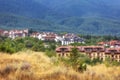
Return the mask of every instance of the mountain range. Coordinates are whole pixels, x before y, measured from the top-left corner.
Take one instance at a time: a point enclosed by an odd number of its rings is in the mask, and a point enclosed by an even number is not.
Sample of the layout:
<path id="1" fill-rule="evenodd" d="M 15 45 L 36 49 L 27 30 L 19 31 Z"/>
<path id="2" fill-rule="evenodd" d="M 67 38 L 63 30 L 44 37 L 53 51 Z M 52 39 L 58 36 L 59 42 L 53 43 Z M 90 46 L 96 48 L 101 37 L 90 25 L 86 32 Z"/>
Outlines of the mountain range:
<path id="1" fill-rule="evenodd" d="M 17 29 L 22 28 L 31 28 L 38 31 L 45 31 L 64 32 L 69 32 L 81 34 L 88 34 L 107 35 L 118 35 L 120 34 L 119 29 L 120 31 L 120 0 L 0 0 L 0 28 L 8 29 L 12 29 L 17 28 Z"/>

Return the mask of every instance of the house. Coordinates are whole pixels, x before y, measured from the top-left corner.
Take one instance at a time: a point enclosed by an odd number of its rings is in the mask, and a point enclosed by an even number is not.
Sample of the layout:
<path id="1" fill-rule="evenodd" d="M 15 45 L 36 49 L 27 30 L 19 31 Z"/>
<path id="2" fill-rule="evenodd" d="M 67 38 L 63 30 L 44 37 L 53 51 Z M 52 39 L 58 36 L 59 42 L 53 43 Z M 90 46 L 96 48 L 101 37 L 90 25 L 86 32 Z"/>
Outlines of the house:
<path id="1" fill-rule="evenodd" d="M 105 48 L 102 46 L 85 46 L 83 52 L 87 55 L 92 59 L 98 58 L 102 60 L 106 58 L 104 58 L 104 54 Z"/>
<path id="2" fill-rule="evenodd" d="M 9 31 L 5 30 L 4 31 L 2 35 L 6 37 L 10 36 L 9 35 Z"/>
<path id="3" fill-rule="evenodd" d="M 3 35 L 4 30 L 0 29 L 0 36 L 4 36 Z"/>
<path id="4" fill-rule="evenodd" d="M 62 45 L 69 45 L 69 44 L 77 42 L 78 43 L 85 43 L 83 38 L 81 38 L 74 34 L 72 34 L 68 33 L 70 34 L 60 35 L 53 32 L 43 32 L 41 33 L 35 32 L 33 33 L 29 36 L 36 38 L 40 39 L 38 40 L 46 41 L 50 41 L 61 42 Z"/>
<path id="5" fill-rule="evenodd" d="M 71 51 L 72 51 L 72 46 L 60 46 L 62 47 L 58 47 L 56 50 L 58 56 L 61 57 L 65 56 L 69 56 Z"/>
<path id="6" fill-rule="evenodd" d="M 82 38 L 81 38 L 78 36 L 74 34 L 69 33 L 64 35 L 63 36 L 61 42 L 62 45 L 68 45 L 72 43 L 85 43 L 85 40 Z"/>
<path id="7" fill-rule="evenodd" d="M 47 35 L 43 37 L 44 39 L 44 41 L 55 41 L 56 35 L 55 33 L 49 32 L 45 34 Z"/>
<path id="8" fill-rule="evenodd" d="M 112 41 L 104 42 L 98 42 L 99 47 L 100 46 L 104 46 L 115 47 L 120 47 L 120 41 L 116 40 L 110 40 Z"/>
<path id="9" fill-rule="evenodd" d="M 110 47 L 116 47 L 120 46 L 120 41 L 116 40 L 111 40 L 109 43 Z"/>
<path id="10" fill-rule="evenodd" d="M 120 62 L 120 48 L 106 48 L 102 46 L 77 46 L 76 48 L 77 48 L 79 52 L 86 55 L 92 59 L 99 58 L 99 59 L 104 61 L 105 59 L 109 57 L 111 60 L 115 60 L 119 62 Z M 66 56 L 64 57 L 69 56 L 70 56 L 70 54 L 72 50 L 72 48 L 75 48 L 73 46 L 60 46 L 62 47 L 58 47 L 56 50 L 57 54 L 57 56 L 63 57 Z"/>
<path id="11" fill-rule="evenodd" d="M 112 61 L 115 60 L 119 62 L 120 62 L 120 48 L 107 48 L 105 52 L 105 56 L 111 59 Z"/>
<path id="12" fill-rule="evenodd" d="M 98 42 L 97 44 L 100 46 L 109 46 L 109 43 L 107 42 Z"/>
<path id="13" fill-rule="evenodd" d="M 96 58 L 103 59 L 105 48 L 102 46 L 78 46 L 75 48 L 77 48 L 79 52 L 80 52 L 87 55 L 92 59 Z M 56 50 L 58 56 L 66 56 L 71 54 L 69 53 L 73 50 L 71 49 L 75 47 L 74 46 L 60 46 L 62 47 L 58 47 Z"/>
<path id="14" fill-rule="evenodd" d="M 14 39 L 17 37 L 22 37 L 23 38 L 27 36 L 28 36 L 28 29 L 24 29 L 26 30 L 12 30 L 8 31 L 8 37 Z"/>
<path id="15" fill-rule="evenodd" d="M 51 32 L 44 32 L 38 33 L 40 32 L 35 32 L 33 33 L 29 36 L 36 38 L 40 39 L 38 40 L 47 41 L 51 41 L 60 42 L 62 39 L 62 37 L 55 33 Z"/>
<path id="16" fill-rule="evenodd" d="M 30 37 L 37 38 L 39 39 L 40 37 L 39 38 L 40 34 L 41 33 L 35 32 L 33 32 L 30 36 Z"/>
<path id="17" fill-rule="evenodd" d="M 6 30 L 0 30 L 0 35 L 3 36 L 8 37 L 14 39 L 17 37 L 24 37 L 28 36 L 28 29 L 23 29 L 25 30 L 8 30 L 10 31 Z"/>

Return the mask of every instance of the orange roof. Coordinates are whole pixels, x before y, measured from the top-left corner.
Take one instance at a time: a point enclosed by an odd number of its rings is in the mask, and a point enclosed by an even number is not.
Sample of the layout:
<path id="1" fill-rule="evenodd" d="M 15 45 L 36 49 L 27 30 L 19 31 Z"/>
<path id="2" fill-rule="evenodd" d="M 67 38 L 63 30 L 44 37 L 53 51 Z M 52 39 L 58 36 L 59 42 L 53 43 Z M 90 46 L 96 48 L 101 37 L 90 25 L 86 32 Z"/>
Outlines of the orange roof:
<path id="1" fill-rule="evenodd" d="M 110 45 L 114 45 L 120 41 L 117 40 L 112 40 L 108 43 L 110 43 Z"/>
<path id="2" fill-rule="evenodd" d="M 107 42 L 98 42 L 99 45 L 103 45 Z"/>
<path id="3" fill-rule="evenodd" d="M 113 51 L 117 51 L 119 53 L 120 52 L 120 48 L 108 48 L 107 47 L 106 52 Z"/>

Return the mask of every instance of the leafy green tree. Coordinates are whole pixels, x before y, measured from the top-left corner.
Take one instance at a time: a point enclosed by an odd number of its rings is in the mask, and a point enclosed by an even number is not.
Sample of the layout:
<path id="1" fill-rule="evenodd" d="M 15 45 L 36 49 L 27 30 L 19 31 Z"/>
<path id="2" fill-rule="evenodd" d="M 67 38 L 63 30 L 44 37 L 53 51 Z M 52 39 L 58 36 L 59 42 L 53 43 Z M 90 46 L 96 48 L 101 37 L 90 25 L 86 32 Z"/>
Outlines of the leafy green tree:
<path id="1" fill-rule="evenodd" d="M 44 53 L 45 49 L 43 44 L 34 44 L 34 46 L 32 48 L 33 51 L 38 51 L 36 52 L 40 51 L 43 51 Z"/>
<path id="2" fill-rule="evenodd" d="M 90 63 L 90 59 L 86 56 L 78 52 L 77 48 L 73 48 L 71 52 L 71 55 L 69 59 L 69 63 L 73 68 L 74 69 L 77 71 L 82 72 L 87 69 L 87 65 L 86 64 Z"/>

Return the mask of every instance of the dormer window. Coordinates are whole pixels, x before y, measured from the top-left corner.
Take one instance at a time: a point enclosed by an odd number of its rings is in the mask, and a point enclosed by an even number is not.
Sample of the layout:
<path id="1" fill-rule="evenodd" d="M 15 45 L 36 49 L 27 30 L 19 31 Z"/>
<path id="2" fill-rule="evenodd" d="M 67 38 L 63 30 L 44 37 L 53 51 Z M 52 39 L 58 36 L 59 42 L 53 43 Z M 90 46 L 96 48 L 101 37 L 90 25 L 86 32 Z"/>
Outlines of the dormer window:
<path id="1" fill-rule="evenodd" d="M 111 53 L 116 53 L 118 51 L 116 50 L 110 50 Z"/>
<path id="2" fill-rule="evenodd" d="M 97 51 L 103 51 L 105 49 L 101 48 L 97 48 Z"/>
<path id="3" fill-rule="evenodd" d="M 101 48 L 97 48 L 98 51 L 104 50 Z"/>
<path id="4" fill-rule="evenodd" d="M 92 51 L 92 48 L 86 48 L 85 51 L 90 52 Z"/>
<path id="5" fill-rule="evenodd" d="M 61 48 L 61 50 L 63 53 L 66 49 L 67 48 Z"/>

